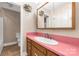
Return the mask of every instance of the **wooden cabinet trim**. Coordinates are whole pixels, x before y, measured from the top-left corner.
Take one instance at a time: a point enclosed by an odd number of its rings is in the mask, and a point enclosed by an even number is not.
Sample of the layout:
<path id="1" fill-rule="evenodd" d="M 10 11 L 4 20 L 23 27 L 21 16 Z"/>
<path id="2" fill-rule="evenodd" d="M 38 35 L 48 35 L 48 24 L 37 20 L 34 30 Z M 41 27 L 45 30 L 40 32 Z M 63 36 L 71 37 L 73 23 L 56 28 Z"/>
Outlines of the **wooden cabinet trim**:
<path id="1" fill-rule="evenodd" d="M 28 37 L 26 41 L 27 41 L 27 54 L 29 54 L 28 51 L 29 53 L 28 48 L 29 50 L 28 44 L 32 45 L 30 46 L 31 48 L 30 47 L 31 51 L 30 49 L 30 55 L 27 56 L 32 56 L 32 50 L 33 48 L 31 47 L 35 47 L 41 54 L 45 54 L 43 56 L 51 56 L 55 55 L 53 56 L 60 56 L 54 52 L 51 51 L 44 47 L 40 45 L 34 41 L 29 39 Z M 36 47 L 33 43 L 34 43 L 43 48 L 45 50 L 43 51 L 42 51 Z M 54 55 L 49 55 L 48 55 L 49 53 L 47 52 L 52 52 L 50 53 Z"/>

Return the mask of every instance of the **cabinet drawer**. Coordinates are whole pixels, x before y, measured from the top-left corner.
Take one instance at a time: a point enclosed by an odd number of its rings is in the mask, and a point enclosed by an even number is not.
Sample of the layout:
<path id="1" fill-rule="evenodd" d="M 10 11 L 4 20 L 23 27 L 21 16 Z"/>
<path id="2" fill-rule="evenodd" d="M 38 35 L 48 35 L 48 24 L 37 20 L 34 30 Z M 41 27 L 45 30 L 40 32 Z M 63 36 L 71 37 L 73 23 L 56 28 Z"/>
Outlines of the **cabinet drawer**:
<path id="1" fill-rule="evenodd" d="M 32 46 L 32 56 L 45 56 L 43 53 L 39 51 L 36 47 Z"/>
<path id="2" fill-rule="evenodd" d="M 48 50 L 47 51 L 47 56 L 59 56 L 57 54 Z"/>
<path id="3" fill-rule="evenodd" d="M 32 41 L 32 45 L 36 47 L 37 49 L 45 54 L 46 54 L 46 49 L 38 44 L 36 42 Z"/>

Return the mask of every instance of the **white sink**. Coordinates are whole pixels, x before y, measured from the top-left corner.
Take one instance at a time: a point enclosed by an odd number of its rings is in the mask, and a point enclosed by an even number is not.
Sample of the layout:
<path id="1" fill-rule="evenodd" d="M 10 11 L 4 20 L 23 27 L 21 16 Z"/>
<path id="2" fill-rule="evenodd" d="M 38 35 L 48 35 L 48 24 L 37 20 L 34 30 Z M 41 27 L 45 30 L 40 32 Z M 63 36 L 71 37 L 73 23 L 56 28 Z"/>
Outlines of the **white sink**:
<path id="1" fill-rule="evenodd" d="M 50 39 L 42 37 L 35 37 L 36 40 L 43 43 L 53 45 L 57 45 L 58 43 L 56 40 L 52 39 Z"/>

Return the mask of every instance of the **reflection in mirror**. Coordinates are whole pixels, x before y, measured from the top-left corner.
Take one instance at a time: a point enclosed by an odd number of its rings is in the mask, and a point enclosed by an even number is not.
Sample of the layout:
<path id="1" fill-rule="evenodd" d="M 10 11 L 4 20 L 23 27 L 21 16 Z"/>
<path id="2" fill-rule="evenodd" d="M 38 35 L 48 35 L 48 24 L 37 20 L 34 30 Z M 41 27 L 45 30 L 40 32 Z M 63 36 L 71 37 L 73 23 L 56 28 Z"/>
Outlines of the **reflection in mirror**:
<path id="1" fill-rule="evenodd" d="M 38 16 L 37 14 L 38 21 L 37 19 L 38 27 L 39 28 L 72 28 L 72 3 L 70 2 L 51 2 L 53 3 L 48 3 L 44 5 L 40 8 L 37 10 L 37 11 Z"/>

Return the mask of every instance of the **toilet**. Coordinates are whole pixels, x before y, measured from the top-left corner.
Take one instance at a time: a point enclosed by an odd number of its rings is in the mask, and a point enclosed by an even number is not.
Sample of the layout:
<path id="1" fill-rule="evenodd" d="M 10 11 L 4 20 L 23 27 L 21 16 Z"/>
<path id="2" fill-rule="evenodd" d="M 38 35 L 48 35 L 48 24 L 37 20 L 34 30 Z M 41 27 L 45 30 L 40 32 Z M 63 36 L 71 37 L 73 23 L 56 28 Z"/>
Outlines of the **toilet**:
<path id="1" fill-rule="evenodd" d="M 21 45 L 20 34 L 21 33 L 16 33 L 16 38 L 18 42 L 18 46 L 20 47 Z"/>

